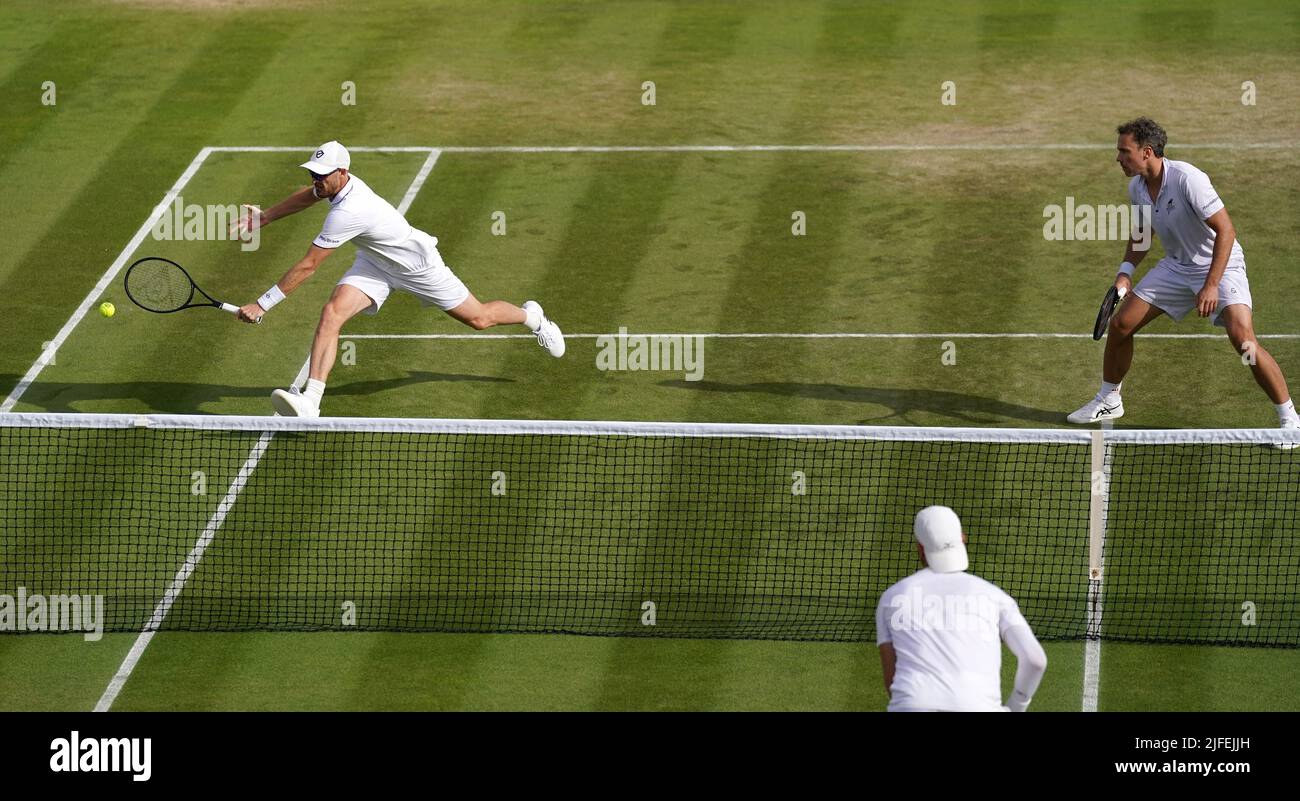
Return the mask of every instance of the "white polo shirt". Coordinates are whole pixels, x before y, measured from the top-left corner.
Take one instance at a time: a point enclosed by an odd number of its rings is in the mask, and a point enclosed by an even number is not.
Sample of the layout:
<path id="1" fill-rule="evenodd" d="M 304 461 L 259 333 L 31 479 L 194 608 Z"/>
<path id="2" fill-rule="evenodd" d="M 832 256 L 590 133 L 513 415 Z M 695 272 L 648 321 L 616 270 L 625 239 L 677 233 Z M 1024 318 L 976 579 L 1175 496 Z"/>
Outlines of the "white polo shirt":
<path id="1" fill-rule="evenodd" d="M 1204 221 L 1224 207 L 1207 174 L 1188 163 L 1164 158 L 1161 188 L 1153 202 L 1144 179 L 1140 174 L 1131 179 L 1128 189 L 1131 205 L 1151 207 L 1153 225 L 1166 253 L 1166 263 L 1179 272 L 1204 275 L 1211 265 L 1216 234 Z M 1229 262 L 1244 265 L 1244 255 L 1239 242 L 1234 241 Z"/>
<path id="2" fill-rule="evenodd" d="M 992 583 L 966 572 L 938 573 L 927 567 L 889 587 L 882 595 L 876 612 L 877 644 L 892 643 L 897 657 L 889 711 L 1001 711 L 1001 634 L 1014 626 L 1028 626 L 1013 598 Z"/>
<path id="3" fill-rule="evenodd" d="M 404 274 L 419 273 L 443 264 L 436 251 L 437 238 L 411 226 L 395 208 L 354 174 L 349 174 L 348 183 L 329 201 L 330 206 L 321 232 L 312 243 L 322 248 L 334 249 L 352 240 L 366 260 L 381 268 Z"/>

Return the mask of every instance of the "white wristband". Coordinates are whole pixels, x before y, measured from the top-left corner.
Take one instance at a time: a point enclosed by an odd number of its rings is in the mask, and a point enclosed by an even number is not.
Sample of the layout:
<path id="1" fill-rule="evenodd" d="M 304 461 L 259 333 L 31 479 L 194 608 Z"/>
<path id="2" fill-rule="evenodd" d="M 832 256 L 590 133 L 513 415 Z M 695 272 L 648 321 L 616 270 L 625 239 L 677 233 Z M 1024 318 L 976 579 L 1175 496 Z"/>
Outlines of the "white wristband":
<path id="1" fill-rule="evenodd" d="M 1119 270 L 1119 274 L 1127 275 L 1131 277 L 1135 269 L 1135 265 L 1130 262 L 1126 261 L 1121 264 Z"/>
<path id="2" fill-rule="evenodd" d="M 257 303 L 264 311 L 268 311 L 277 304 L 285 299 L 285 294 L 279 289 L 278 284 L 275 284 L 260 297 Z"/>

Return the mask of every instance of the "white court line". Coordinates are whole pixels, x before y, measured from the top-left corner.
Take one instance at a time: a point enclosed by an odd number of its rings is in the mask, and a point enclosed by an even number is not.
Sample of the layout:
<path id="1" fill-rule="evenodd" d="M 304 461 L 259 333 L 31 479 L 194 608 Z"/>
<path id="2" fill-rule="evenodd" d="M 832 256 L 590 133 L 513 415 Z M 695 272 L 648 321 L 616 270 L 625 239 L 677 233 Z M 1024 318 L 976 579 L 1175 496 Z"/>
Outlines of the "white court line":
<path id="1" fill-rule="evenodd" d="M 871 145 L 706 145 L 588 146 L 444 146 L 439 148 L 414 146 L 386 147 L 364 146 L 348 146 L 349 152 L 429 152 L 437 150 L 448 153 L 612 153 L 777 152 L 964 152 L 1042 150 L 1114 150 L 1114 144 L 1062 143 L 1031 144 L 1017 143 L 931 144 L 900 143 Z M 1276 142 L 1272 143 L 1196 143 L 1175 145 L 1172 149 L 1263 150 L 1286 150 L 1300 148 L 1300 142 Z M 311 152 L 315 146 L 214 146 L 209 149 L 216 152 Z"/>
<path id="2" fill-rule="evenodd" d="M 251 450 L 243 465 L 207 525 L 156 607 L 144 629 L 138 636 L 131 649 L 94 708 L 95 712 L 108 711 L 133 671 L 143 653 L 167 616 L 172 606 L 201 560 L 260 460 L 265 453 L 275 433 L 268 431 L 263 433 Z"/>
<path id="3" fill-rule="evenodd" d="M 1041 144 L 978 144 L 945 144 L 815 145 L 700 145 L 660 146 L 495 146 L 467 147 L 445 146 L 443 151 L 458 153 L 571 153 L 640 152 L 963 152 L 1041 150 L 1114 150 L 1114 144 L 1057 143 Z M 1175 149 L 1293 149 L 1300 147 L 1300 143 L 1252 143 L 1240 145 L 1217 143 L 1184 144 L 1170 147 Z"/>
<path id="4" fill-rule="evenodd" d="M 0 413 L 10 412 L 41 372 L 51 361 L 60 347 L 112 282 L 125 264 L 164 213 L 169 212 L 171 204 L 196 173 L 213 149 L 205 147 L 200 151 L 132 238 L 52 340 L 43 349 L 41 354 L 32 365 L 22 379 L 0 406 Z"/>
<path id="5" fill-rule="evenodd" d="M 442 151 L 434 149 L 429 154 L 398 206 L 397 211 L 404 215 L 409 209 L 436 163 Z"/>
<path id="6" fill-rule="evenodd" d="M 1099 678 L 1101 655 L 1101 640 L 1087 639 L 1085 643 L 1085 661 L 1081 712 L 1096 712 L 1098 708 Z"/>
<path id="7" fill-rule="evenodd" d="M 1091 333 L 973 333 L 969 332 L 949 333 L 713 333 L 642 333 L 626 332 L 626 337 L 681 337 L 755 339 L 1013 339 L 1091 339 Z M 340 339 L 407 339 L 458 340 L 535 339 L 536 334 L 340 334 Z M 1194 339 L 1225 340 L 1226 334 L 1140 334 L 1141 339 Z M 606 334 L 586 333 L 565 333 L 565 339 L 593 339 L 605 337 L 617 338 L 625 335 L 616 332 Z M 1257 339 L 1278 339 L 1291 340 L 1300 339 L 1300 334 L 1259 335 Z"/>
<path id="8" fill-rule="evenodd" d="M 252 153 L 311 152 L 319 146 L 304 146 L 300 147 L 286 146 L 212 146 L 208 149 L 215 152 Z M 440 149 L 426 146 L 347 146 L 348 152 L 417 153 L 429 153 Z"/>

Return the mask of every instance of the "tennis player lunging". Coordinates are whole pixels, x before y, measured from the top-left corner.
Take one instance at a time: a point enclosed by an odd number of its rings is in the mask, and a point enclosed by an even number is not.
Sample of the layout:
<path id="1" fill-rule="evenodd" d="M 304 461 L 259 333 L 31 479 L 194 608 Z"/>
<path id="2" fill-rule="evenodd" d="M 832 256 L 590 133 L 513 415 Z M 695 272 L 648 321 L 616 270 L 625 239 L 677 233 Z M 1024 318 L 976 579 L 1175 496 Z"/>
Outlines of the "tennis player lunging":
<path id="1" fill-rule="evenodd" d="M 1282 428 L 1300 428 L 1300 421 L 1279 365 L 1258 342 L 1253 326 L 1251 294 L 1243 252 L 1228 212 L 1206 173 L 1190 164 L 1165 158 L 1166 131 L 1152 120 L 1143 117 L 1118 126 L 1117 160 L 1129 180 L 1128 193 L 1132 205 L 1152 207 L 1150 220 L 1167 253 L 1133 289 L 1131 275 L 1147 253 L 1130 242 L 1113 286 L 1130 295 L 1111 319 L 1106 340 L 1101 386 L 1094 398 L 1066 417 L 1070 423 L 1085 424 L 1124 416 L 1120 386 L 1133 361 L 1134 334 L 1163 313 L 1178 322 L 1191 310 L 1224 328 L 1235 351 L 1246 355 L 1256 382 L 1274 404 Z"/>
<path id="2" fill-rule="evenodd" d="M 238 317 L 245 322 L 255 322 L 315 272 L 321 263 L 341 245 L 352 240 L 358 248 L 353 266 L 344 274 L 323 309 L 312 346 L 309 379 L 301 395 L 279 388 L 272 393 L 273 407 L 283 416 L 317 417 L 327 378 L 335 360 L 339 332 L 345 323 L 360 312 L 377 313 L 393 289 L 409 292 L 426 305 L 435 305 L 463 323 L 479 330 L 503 324 L 523 324 L 536 333 L 539 344 L 556 358 L 565 354 L 565 342 L 560 328 L 546 318 L 539 303 L 527 300 L 521 308 L 500 300 L 481 303 L 440 258 L 436 238 L 410 225 L 402 215 L 357 176 L 350 173 L 350 154 L 339 142 L 331 141 L 322 145 L 302 167 L 309 171 L 313 183 L 265 211 L 247 205 L 237 225 L 242 232 L 304 210 L 324 198 L 330 204 L 322 229 L 305 256 L 257 301 L 241 307 Z"/>
<path id="3" fill-rule="evenodd" d="M 890 711 L 1025 711 L 1048 666 L 1046 655 L 1012 597 L 993 584 L 967 572 L 966 538 L 957 514 L 946 506 L 929 506 L 915 516 L 914 532 L 923 569 L 891 586 L 882 594 L 876 613 L 877 636 Z M 1005 707 L 1001 702 L 1001 640 L 1018 659 L 1014 690 Z"/>

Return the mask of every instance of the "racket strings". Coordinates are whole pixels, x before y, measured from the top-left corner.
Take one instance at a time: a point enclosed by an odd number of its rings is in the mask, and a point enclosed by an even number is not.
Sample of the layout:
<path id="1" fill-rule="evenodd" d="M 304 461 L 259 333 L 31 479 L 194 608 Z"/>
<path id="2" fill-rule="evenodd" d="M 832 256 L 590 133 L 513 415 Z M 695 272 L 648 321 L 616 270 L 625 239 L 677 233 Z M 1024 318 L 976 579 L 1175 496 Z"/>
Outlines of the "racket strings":
<path id="1" fill-rule="evenodd" d="M 147 309 L 163 312 L 178 310 L 188 304 L 192 295 L 192 281 L 181 268 L 168 262 L 152 260 L 136 264 L 128 273 L 126 287 L 129 295 L 138 303 Z"/>

